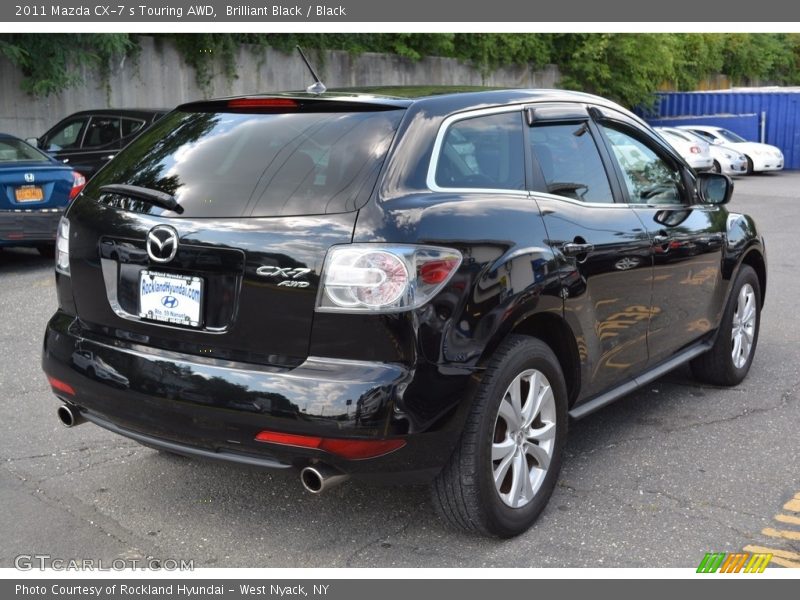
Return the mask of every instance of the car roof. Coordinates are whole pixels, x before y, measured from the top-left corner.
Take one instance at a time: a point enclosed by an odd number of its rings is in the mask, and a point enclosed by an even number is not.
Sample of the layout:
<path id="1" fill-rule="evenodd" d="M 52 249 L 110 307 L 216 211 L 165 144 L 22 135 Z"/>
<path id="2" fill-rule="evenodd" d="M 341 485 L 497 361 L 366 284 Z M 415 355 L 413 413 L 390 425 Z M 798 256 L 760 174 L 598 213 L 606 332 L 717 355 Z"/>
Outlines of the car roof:
<path id="1" fill-rule="evenodd" d="M 485 106 L 544 102 L 577 102 L 603 105 L 617 109 L 622 108 L 604 98 L 580 92 L 556 89 L 531 89 L 497 88 L 474 86 L 385 86 L 383 87 L 363 87 L 332 89 L 320 94 L 315 94 L 303 91 L 293 91 L 236 96 L 188 103 L 178 106 L 178 110 L 210 109 L 222 102 L 244 98 L 290 98 L 302 101 L 321 102 L 325 101 L 400 108 L 416 107 L 429 109 L 432 114 L 441 114 Z"/>

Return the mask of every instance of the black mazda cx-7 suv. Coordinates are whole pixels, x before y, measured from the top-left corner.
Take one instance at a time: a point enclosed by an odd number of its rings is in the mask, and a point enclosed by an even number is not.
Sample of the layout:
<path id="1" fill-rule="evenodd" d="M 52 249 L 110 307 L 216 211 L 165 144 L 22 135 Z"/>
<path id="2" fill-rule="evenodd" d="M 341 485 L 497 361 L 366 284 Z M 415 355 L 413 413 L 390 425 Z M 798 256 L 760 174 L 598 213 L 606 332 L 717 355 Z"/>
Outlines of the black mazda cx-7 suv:
<path id="1" fill-rule="evenodd" d="M 351 477 L 396 482 L 431 482 L 433 502 L 444 519 L 461 528 L 502 537 L 520 534 L 533 523 L 552 493 L 560 469 L 569 419 L 584 416 L 688 361 L 698 380 L 733 386 L 746 376 L 755 353 L 766 284 L 765 246 L 751 217 L 727 210 L 733 185 L 725 175 L 693 172 L 673 149 L 640 119 L 612 102 L 591 95 L 552 90 L 479 90 L 384 88 L 239 97 L 183 104 L 138 137 L 91 180 L 58 225 L 56 273 L 59 308 L 46 327 L 43 365 L 65 425 L 90 422 L 163 451 L 298 473 L 305 488 L 318 493 Z"/>

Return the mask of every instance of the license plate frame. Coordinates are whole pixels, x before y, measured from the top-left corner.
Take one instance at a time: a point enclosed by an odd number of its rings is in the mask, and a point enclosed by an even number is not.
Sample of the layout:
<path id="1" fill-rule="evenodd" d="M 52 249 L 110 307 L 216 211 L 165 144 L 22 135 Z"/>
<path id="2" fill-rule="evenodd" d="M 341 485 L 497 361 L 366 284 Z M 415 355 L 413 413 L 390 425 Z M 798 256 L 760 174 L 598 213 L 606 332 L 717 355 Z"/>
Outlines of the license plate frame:
<path id="1" fill-rule="evenodd" d="M 203 326 L 203 311 L 205 296 L 205 282 L 200 276 L 169 273 L 145 269 L 140 271 L 138 292 L 139 298 L 139 317 L 145 320 L 166 325 L 172 325 L 198 329 Z"/>
<path id="2" fill-rule="evenodd" d="M 15 200 L 19 203 L 25 203 L 40 202 L 44 201 L 44 191 L 41 186 L 33 185 L 16 186 L 15 193 Z"/>

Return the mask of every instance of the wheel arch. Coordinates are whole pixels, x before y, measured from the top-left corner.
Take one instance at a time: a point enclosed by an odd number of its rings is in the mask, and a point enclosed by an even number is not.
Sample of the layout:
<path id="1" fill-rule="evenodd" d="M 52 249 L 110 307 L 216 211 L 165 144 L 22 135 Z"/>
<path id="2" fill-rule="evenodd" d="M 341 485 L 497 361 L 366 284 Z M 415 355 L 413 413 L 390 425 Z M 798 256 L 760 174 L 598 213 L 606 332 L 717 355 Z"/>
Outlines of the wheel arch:
<path id="1" fill-rule="evenodd" d="M 737 271 L 740 270 L 742 265 L 747 265 L 754 269 L 758 277 L 760 289 L 760 296 L 761 307 L 763 308 L 766 296 L 767 276 L 766 262 L 764 256 L 758 248 L 752 248 L 745 253 L 741 260 Z"/>
<path id="2" fill-rule="evenodd" d="M 508 328 L 497 334 L 487 346 L 481 358 L 480 364 L 486 364 L 490 359 L 496 348 L 510 335 L 522 335 L 539 339 L 553 351 L 561 367 L 565 380 L 568 396 L 568 406 L 572 406 L 578 397 L 581 385 L 580 353 L 576 338 L 572 329 L 567 322 L 561 315 L 554 312 L 539 312 L 520 319 Z"/>

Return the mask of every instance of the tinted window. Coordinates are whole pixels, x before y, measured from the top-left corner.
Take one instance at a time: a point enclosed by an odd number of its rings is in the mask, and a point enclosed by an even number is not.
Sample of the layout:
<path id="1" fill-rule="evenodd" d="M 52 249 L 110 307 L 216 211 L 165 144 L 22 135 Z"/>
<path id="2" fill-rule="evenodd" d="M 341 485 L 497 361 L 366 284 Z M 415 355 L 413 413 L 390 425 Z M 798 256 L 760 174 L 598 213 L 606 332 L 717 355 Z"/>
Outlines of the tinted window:
<path id="1" fill-rule="evenodd" d="M 140 120 L 123 118 L 121 122 L 121 131 L 122 137 L 126 137 L 135 133 L 142 129 L 145 123 L 144 121 Z"/>
<path id="2" fill-rule="evenodd" d="M 609 127 L 602 127 L 610 142 L 614 154 L 620 165 L 631 203 L 682 203 L 681 191 L 682 187 L 679 171 L 664 160 L 646 144 L 626 133 Z"/>
<path id="3" fill-rule="evenodd" d="M 531 128 L 530 137 L 533 157 L 542 174 L 546 188 L 542 191 L 582 201 L 609 203 L 614 201 L 607 175 L 598 150 L 587 123 L 557 123 L 537 125 Z"/>
<path id="4" fill-rule="evenodd" d="M 748 141 L 731 131 L 724 129 L 716 130 L 720 136 L 726 140 L 733 143 L 744 143 Z"/>
<path id="5" fill-rule="evenodd" d="M 98 187 L 109 183 L 137 185 L 174 195 L 184 210 L 181 216 L 215 217 L 297 215 L 320 214 L 355 210 L 367 201 L 403 111 L 382 112 L 257 114 L 199 112 L 195 113 L 173 112 L 142 133 L 90 182 L 85 194 L 98 197 Z M 156 213 L 161 210 L 129 199 L 107 198 L 111 202 L 129 209 Z"/>
<path id="6" fill-rule="evenodd" d="M 93 117 L 91 121 L 84 137 L 83 148 L 101 147 L 111 144 L 116 141 L 121 137 L 120 130 L 120 119 L 117 117 Z"/>
<path id="7" fill-rule="evenodd" d="M 692 132 L 708 141 L 713 143 L 715 141 L 715 137 L 711 134 L 707 132 L 699 130 L 692 130 L 694 131 Z"/>
<path id="8" fill-rule="evenodd" d="M 438 186 L 449 188 L 481 188 L 488 189 L 521 190 L 525 188 L 522 125 L 520 112 L 511 112 L 501 114 L 481 116 L 458 121 L 449 127 L 444 137 L 437 163 L 435 181 Z"/>
<path id="9" fill-rule="evenodd" d="M 36 162 L 50 162 L 42 153 L 20 140 L 0 138 L 0 163 L 27 162 L 35 161 Z"/>
<path id="10" fill-rule="evenodd" d="M 88 116 L 82 118 L 72 119 L 59 126 L 50 134 L 45 142 L 47 150 L 54 151 L 72 149 L 76 148 L 80 145 L 82 132 L 88 120 Z"/>

